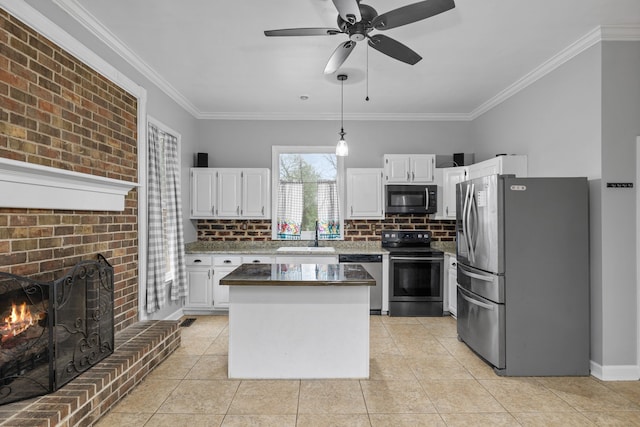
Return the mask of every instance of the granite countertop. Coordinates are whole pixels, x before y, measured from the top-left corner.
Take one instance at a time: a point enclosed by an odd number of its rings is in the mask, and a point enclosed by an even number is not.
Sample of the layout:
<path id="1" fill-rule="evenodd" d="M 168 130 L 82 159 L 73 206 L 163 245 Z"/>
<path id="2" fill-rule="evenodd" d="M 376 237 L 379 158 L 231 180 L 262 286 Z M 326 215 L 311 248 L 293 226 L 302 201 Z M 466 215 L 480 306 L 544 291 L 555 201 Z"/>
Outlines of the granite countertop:
<path id="1" fill-rule="evenodd" d="M 199 241 L 185 244 L 185 250 L 187 254 L 198 254 L 202 253 L 217 254 L 224 254 L 273 255 L 328 255 L 351 254 L 386 254 L 389 252 L 381 246 L 381 242 L 363 242 L 345 241 L 321 242 L 320 247 L 331 247 L 335 248 L 335 252 L 310 252 L 303 249 L 310 246 L 311 242 L 307 241 L 243 241 L 237 242 L 215 241 L 211 242 Z M 436 241 L 431 244 L 433 248 L 439 249 L 446 253 L 455 255 L 456 251 L 455 242 L 440 242 Z M 297 246 L 301 247 L 301 251 L 276 252 L 279 247 L 295 247 Z"/>
<path id="2" fill-rule="evenodd" d="M 381 247 L 380 242 L 364 242 L 338 241 L 328 242 L 324 241 L 320 243 L 320 247 L 331 247 L 335 248 L 335 252 L 310 252 L 303 249 L 313 244 L 309 241 L 246 241 L 234 242 L 216 241 L 210 242 L 198 241 L 185 244 L 185 251 L 189 254 L 201 253 L 240 254 L 267 255 L 327 255 L 350 254 L 384 254 L 388 252 Z M 279 247 L 300 247 L 301 251 L 276 252 Z"/>
<path id="3" fill-rule="evenodd" d="M 360 264 L 243 264 L 220 280 L 220 285 L 235 286 L 376 286 L 376 281 Z"/>

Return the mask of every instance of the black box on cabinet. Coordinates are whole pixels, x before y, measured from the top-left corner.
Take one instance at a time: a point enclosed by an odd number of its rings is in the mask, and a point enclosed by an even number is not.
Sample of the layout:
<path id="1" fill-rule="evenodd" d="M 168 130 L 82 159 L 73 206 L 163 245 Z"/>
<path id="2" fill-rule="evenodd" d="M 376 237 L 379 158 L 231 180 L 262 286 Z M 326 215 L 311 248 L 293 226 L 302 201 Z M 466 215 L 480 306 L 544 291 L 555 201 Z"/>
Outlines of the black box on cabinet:
<path id="1" fill-rule="evenodd" d="M 200 167 L 207 168 L 208 166 L 208 153 L 196 153 L 196 167 Z"/>
<path id="2" fill-rule="evenodd" d="M 454 166 L 462 166 L 469 165 L 474 163 L 474 157 L 475 157 L 474 153 L 455 153 L 454 152 L 453 157 Z"/>

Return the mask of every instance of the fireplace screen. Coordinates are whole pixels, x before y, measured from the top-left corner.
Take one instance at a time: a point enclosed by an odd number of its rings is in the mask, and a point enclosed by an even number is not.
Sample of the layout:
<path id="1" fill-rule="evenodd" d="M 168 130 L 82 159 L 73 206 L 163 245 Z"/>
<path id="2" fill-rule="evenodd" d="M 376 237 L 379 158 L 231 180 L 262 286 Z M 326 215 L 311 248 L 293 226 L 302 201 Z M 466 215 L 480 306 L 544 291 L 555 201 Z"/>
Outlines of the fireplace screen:
<path id="1" fill-rule="evenodd" d="M 65 276 L 51 283 L 41 283 L 27 278 L 0 272 L 0 404 L 21 400 L 55 391 L 112 353 L 114 345 L 113 308 L 114 302 L 113 269 L 103 256 L 98 255 L 98 261 L 81 261 Z"/>

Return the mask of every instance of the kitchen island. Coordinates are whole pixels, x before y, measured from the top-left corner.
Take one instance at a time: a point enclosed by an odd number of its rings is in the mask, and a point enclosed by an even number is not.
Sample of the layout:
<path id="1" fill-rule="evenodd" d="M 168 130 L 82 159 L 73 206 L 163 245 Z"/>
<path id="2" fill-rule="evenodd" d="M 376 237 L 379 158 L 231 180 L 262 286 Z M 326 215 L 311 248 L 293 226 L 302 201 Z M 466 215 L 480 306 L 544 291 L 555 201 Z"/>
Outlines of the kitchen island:
<path id="1" fill-rule="evenodd" d="M 369 378 L 369 288 L 375 285 L 375 281 L 360 264 L 243 264 L 221 280 L 221 284 L 229 286 L 229 351 L 228 370 L 229 378 L 283 379 L 338 378 Z"/>

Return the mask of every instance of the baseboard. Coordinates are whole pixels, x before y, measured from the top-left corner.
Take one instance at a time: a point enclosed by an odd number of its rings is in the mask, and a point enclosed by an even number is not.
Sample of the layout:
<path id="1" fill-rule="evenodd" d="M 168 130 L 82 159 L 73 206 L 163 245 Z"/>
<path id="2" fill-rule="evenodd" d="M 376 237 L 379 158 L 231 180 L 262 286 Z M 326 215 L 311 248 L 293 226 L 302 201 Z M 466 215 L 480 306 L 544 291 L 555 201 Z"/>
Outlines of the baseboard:
<path id="1" fill-rule="evenodd" d="M 591 375 L 603 381 L 636 381 L 640 379 L 640 367 L 636 365 L 607 365 L 603 366 L 593 361 L 590 362 Z"/>
<path id="2" fill-rule="evenodd" d="M 164 319 L 162 320 L 177 320 L 181 319 L 184 315 L 183 310 L 184 309 L 180 308 L 179 309 L 169 315 Z"/>

